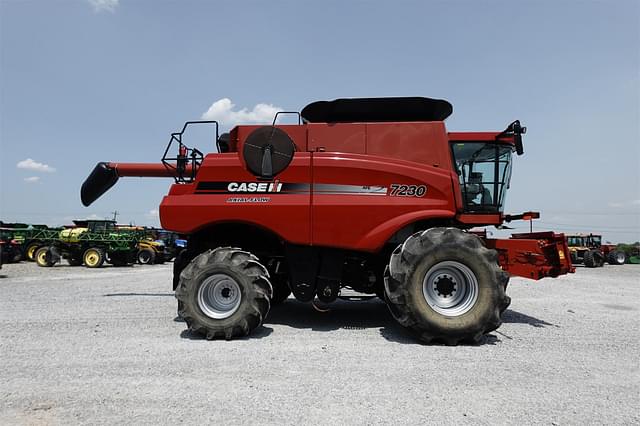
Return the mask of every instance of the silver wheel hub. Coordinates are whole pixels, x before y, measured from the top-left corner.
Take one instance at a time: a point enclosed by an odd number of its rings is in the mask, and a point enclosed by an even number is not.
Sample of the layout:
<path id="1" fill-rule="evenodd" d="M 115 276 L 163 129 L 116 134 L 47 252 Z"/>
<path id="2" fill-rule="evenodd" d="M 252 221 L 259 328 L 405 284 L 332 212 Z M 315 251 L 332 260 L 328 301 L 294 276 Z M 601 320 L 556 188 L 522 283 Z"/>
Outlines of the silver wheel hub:
<path id="1" fill-rule="evenodd" d="M 199 307 L 204 314 L 213 319 L 224 319 L 229 317 L 235 313 L 240 306 L 241 298 L 240 286 L 233 278 L 228 275 L 219 273 L 209 276 L 203 282 L 198 290 L 197 301 Z"/>
<path id="2" fill-rule="evenodd" d="M 443 261 L 432 266 L 427 272 L 423 280 L 423 295 L 426 301 L 433 310 L 443 315 L 452 317 L 461 315 L 469 311 L 476 303 L 478 296 L 479 288 L 477 279 L 473 271 L 465 265 L 459 262 L 453 261 Z"/>
<path id="3" fill-rule="evenodd" d="M 625 261 L 625 254 L 621 253 L 619 253 L 616 255 L 616 259 L 618 263 L 624 263 Z"/>

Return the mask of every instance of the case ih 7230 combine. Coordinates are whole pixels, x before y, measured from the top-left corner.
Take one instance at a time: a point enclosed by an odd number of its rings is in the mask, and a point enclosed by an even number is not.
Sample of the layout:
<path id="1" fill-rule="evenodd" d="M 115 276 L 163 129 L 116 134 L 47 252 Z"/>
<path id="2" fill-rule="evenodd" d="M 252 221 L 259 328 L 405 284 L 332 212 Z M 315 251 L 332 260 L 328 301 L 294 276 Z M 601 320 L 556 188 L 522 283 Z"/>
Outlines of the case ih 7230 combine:
<path id="1" fill-rule="evenodd" d="M 517 120 L 501 132 L 447 132 L 443 121 L 453 110 L 447 101 L 424 98 L 370 98 L 311 103 L 298 114 L 298 125 L 274 126 L 241 125 L 218 137 L 218 122 L 205 122 L 215 127 L 216 152 L 206 155 L 182 142 L 185 130 L 196 122 L 186 123 L 182 132 L 173 134 L 161 163 L 99 163 L 81 187 L 82 204 L 89 205 L 124 176 L 172 177 L 176 180 L 159 206 L 162 227 L 188 237 L 188 249 L 174 261 L 174 286 L 179 312 L 191 330 L 210 338 L 245 336 L 262 323 L 273 304 L 283 301 L 291 292 L 299 301 L 329 303 L 338 298 L 343 287 L 384 298 L 394 318 L 424 341 L 440 341 L 448 344 L 479 341 L 484 334 L 499 328 L 502 313 L 511 301 L 505 293 L 510 274 L 531 278 L 555 277 L 573 271 L 564 236 L 553 232 L 514 235 L 511 239 L 490 239 L 467 230 L 522 218 L 503 214 L 506 193 L 509 186 L 513 151 L 522 154 L 522 134 L 526 131 Z"/>

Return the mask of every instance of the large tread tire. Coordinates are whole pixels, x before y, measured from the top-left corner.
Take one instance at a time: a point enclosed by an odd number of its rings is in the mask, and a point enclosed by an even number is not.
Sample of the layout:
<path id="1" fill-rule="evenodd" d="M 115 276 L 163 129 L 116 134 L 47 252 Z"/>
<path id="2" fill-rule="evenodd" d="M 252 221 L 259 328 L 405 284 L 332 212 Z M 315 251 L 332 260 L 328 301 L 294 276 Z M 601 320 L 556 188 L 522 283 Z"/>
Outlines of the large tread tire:
<path id="1" fill-rule="evenodd" d="M 590 268 L 597 267 L 597 264 L 594 251 L 589 250 L 584 253 L 583 260 L 583 262 L 584 266 Z"/>
<path id="2" fill-rule="evenodd" d="M 608 263 L 611 265 L 622 265 L 626 263 L 627 257 L 625 252 L 616 250 L 617 251 L 613 251 L 609 252 L 608 257 Z"/>
<path id="3" fill-rule="evenodd" d="M 474 343 L 480 342 L 485 334 L 497 329 L 501 324 L 501 314 L 510 305 L 510 298 L 504 294 L 510 276 L 499 267 L 497 251 L 486 248 L 479 237 L 464 232 L 456 228 L 434 228 L 414 234 L 410 237 L 392 253 L 389 266 L 385 272 L 385 295 L 390 312 L 395 319 L 425 343 L 436 341 L 451 345 L 465 342 Z M 477 299 L 467 311 L 455 316 L 447 316 L 434 310 L 428 303 L 423 293 L 423 280 L 431 267 L 447 261 L 457 262 L 467 267 L 474 274 L 477 281 Z"/>
<path id="4" fill-rule="evenodd" d="M 154 264 L 156 258 L 156 254 L 155 253 L 152 249 L 148 248 L 144 248 L 144 249 L 139 250 L 136 256 L 136 258 L 138 263 L 143 265 L 150 264 Z"/>
<path id="5" fill-rule="evenodd" d="M 101 248 L 95 247 L 91 247 L 84 251 L 82 258 L 85 266 L 89 268 L 100 268 L 104 263 L 106 258 L 105 253 Z"/>
<path id="6" fill-rule="evenodd" d="M 185 320 L 190 331 L 201 335 L 210 340 L 218 338 L 223 338 L 227 340 L 248 335 L 263 323 L 270 309 L 273 292 L 267 269 L 259 263 L 258 258 L 250 253 L 236 248 L 225 247 L 207 251 L 195 257 L 181 273 L 179 283 L 175 293 L 179 303 L 179 309 L 178 316 Z M 198 291 L 205 280 L 215 274 L 224 274 L 233 278 L 239 287 L 241 296 L 240 303 L 235 311 L 228 317 L 221 319 L 212 318 L 204 313 L 198 302 Z"/>
<path id="7" fill-rule="evenodd" d="M 49 246 L 45 246 L 38 249 L 35 254 L 35 260 L 38 266 L 43 267 L 52 267 L 55 263 Z"/>

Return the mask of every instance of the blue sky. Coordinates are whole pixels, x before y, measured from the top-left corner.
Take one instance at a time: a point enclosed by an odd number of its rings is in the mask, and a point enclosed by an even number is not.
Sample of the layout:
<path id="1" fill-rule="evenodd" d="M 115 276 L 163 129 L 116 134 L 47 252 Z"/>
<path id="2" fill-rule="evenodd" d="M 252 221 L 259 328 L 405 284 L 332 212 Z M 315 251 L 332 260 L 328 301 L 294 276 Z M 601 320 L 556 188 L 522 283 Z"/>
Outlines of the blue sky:
<path id="1" fill-rule="evenodd" d="M 80 206 L 79 186 L 97 161 L 159 161 L 170 132 L 180 129 L 184 121 L 199 118 L 217 102 L 211 112 L 231 125 L 233 120 L 261 121 L 275 108 L 298 110 L 313 100 L 363 96 L 425 96 L 449 99 L 455 111 L 447 121 L 448 130 L 499 130 L 518 117 L 530 129 L 525 137 L 525 155 L 516 159 L 506 210 L 512 213 L 539 209 L 543 216 L 534 229 L 601 232 L 610 241 L 640 240 L 640 1 L 486 1 L 422 2 L 184 1 L 100 0 L 0 1 L 0 219 L 62 225 L 80 217 L 105 217 L 117 209 L 120 221 L 157 225 L 157 207 L 170 182 L 162 179 L 125 179 L 88 209 Z"/>

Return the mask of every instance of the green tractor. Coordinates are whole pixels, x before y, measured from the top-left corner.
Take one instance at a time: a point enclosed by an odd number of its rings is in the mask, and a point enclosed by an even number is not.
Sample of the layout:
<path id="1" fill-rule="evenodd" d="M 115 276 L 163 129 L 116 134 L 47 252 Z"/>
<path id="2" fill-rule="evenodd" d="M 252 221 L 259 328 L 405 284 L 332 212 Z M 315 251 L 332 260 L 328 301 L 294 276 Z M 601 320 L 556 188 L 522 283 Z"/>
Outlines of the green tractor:
<path id="1" fill-rule="evenodd" d="M 89 268 L 99 268 L 106 262 L 110 263 L 115 266 L 125 266 L 134 262 L 137 251 L 137 240 L 134 234 L 119 232 L 115 226 L 115 221 L 101 220 L 74 221 L 75 227 L 70 228 L 59 231 L 57 238 L 38 248 L 35 254 L 35 260 L 39 266 L 48 267 L 52 266 L 64 258 L 72 266 L 79 266 L 83 264 Z"/>
<path id="2" fill-rule="evenodd" d="M 23 223 L 0 223 L 1 226 L 12 233 L 13 237 L 21 246 L 21 257 L 23 260 L 34 261 L 36 252 L 41 246 L 49 245 L 58 238 L 60 231 L 65 228 L 51 228 L 46 225 L 35 225 Z"/>

